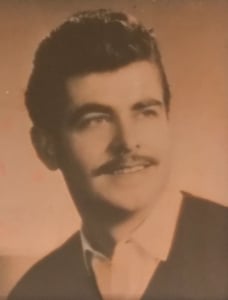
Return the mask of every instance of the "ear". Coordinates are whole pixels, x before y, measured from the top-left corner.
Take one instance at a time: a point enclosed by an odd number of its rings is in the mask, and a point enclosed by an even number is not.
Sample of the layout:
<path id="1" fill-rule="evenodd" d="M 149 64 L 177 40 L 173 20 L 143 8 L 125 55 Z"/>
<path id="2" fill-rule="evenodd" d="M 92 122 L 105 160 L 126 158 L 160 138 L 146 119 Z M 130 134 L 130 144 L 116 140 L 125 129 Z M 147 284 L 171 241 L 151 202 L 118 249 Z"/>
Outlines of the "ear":
<path id="1" fill-rule="evenodd" d="M 30 132 L 33 145 L 35 149 L 38 156 L 41 160 L 50 170 L 54 170 L 58 169 L 57 157 L 56 153 L 56 149 L 54 141 L 54 139 L 50 134 L 43 130 L 34 126 L 31 130 L 31 132 Z"/>

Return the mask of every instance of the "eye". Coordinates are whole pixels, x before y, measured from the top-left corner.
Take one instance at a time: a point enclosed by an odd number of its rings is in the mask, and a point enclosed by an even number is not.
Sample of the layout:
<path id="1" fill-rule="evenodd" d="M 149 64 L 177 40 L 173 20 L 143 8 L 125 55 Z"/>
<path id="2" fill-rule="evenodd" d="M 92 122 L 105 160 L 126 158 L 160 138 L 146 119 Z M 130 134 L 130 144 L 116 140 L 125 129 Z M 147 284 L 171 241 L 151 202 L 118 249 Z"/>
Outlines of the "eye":
<path id="1" fill-rule="evenodd" d="M 143 108 L 141 111 L 141 112 L 144 116 L 149 117 L 158 116 L 158 111 L 153 107 L 145 107 L 147 108 Z"/>
<path id="2" fill-rule="evenodd" d="M 76 127 L 79 129 L 95 128 L 105 124 L 111 121 L 111 116 L 107 114 L 98 112 L 93 112 L 85 115 L 80 118 L 77 121 Z"/>

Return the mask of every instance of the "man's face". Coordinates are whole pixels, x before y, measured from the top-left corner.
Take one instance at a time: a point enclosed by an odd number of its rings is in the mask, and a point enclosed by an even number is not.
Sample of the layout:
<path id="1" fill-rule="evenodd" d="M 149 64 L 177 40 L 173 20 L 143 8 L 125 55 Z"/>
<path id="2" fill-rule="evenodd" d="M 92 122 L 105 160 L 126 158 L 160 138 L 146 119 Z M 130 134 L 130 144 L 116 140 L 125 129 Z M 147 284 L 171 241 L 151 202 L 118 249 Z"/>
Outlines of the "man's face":
<path id="1" fill-rule="evenodd" d="M 147 61 L 141 61 L 132 63 L 117 70 L 107 72 L 93 73 L 80 77 L 70 78 L 67 82 L 67 90 L 69 98 L 63 124 L 60 131 L 57 145 L 60 167 L 79 210 L 84 210 L 83 201 L 87 201 L 87 209 L 93 208 L 93 202 L 100 203 L 129 212 L 147 209 L 158 196 L 166 183 L 169 171 L 169 146 L 167 114 L 163 100 L 163 92 L 158 68 L 153 64 Z M 89 203 L 87 198 L 89 194 Z"/>

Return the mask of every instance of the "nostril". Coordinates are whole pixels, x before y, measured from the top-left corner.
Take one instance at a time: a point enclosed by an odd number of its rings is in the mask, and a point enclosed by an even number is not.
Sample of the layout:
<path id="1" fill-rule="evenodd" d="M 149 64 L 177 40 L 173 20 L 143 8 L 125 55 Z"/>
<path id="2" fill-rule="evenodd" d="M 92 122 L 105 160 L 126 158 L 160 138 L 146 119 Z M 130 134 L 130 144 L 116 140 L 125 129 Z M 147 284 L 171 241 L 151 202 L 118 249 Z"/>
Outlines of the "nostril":
<path id="1" fill-rule="evenodd" d="M 138 143 L 132 144 L 128 144 L 122 140 L 118 139 L 111 142 L 108 149 L 111 153 L 111 154 L 116 155 L 125 155 L 129 153 L 133 152 L 140 149 L 140 144 Z"/>
<path id="2" fill-rule="evenodd" d="M 125 155 L 129 153 L 133 152 L 139 149 L 140 148 L 140 144 L 138 143 L 138 139 L 136 138 L 136 134 L 134 130 L 134 125 L 130 120 L 122 118 L 121 120 L 118 116 L 118 118 L 116 118 L 116 125 L 115 130 L 112 141 L 110 143 L 108 150 L 109 151 L 114 155 Z"/>
<path id="3" fill-rule="evenodd" d="M 132 151 L 131 150 L 127 145 L 127 144 L 122 141 L 114 141 L 110 144 L 109 149 L 109 150 L 112 154 L 117 155 L 123 155 L 128 153 Z"/>

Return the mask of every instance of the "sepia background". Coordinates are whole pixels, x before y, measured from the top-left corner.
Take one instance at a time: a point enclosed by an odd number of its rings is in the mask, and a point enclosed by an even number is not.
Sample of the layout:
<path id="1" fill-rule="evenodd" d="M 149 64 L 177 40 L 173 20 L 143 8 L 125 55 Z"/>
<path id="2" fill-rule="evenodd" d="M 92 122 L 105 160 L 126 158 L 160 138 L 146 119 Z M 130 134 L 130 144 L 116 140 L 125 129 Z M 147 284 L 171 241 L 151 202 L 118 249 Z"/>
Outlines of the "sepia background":
<path id="1" fill-rule="evenodd" d="M 24 93 L 32 65 L 33 54 L 40 40 L 53 28 L 66 18 L 78 10 L 92 8 L 112 8 L 129 12 L 141 19 L 147 26 L 155 28 L 172 91 L 171 123 L 173 135 L 175 176 L 181 188 L 228 206 L 228 87 L 227 83 L 228 73 L 227 57 L 228 53 L 228 1 L 224 0 L 120 0 L 61 0 L 44 1 L 40 0 L 2 0 L 0 4 L 0 137 L 0 299 L 4 298 L 21 275 L 37 260 L 67 239 L 80 226 L 80 219 L 75 209 L 59 172 L 49 172 L 37 158 L 30 141 L 29 133 L 30 123 L 24 105 Z"/>

